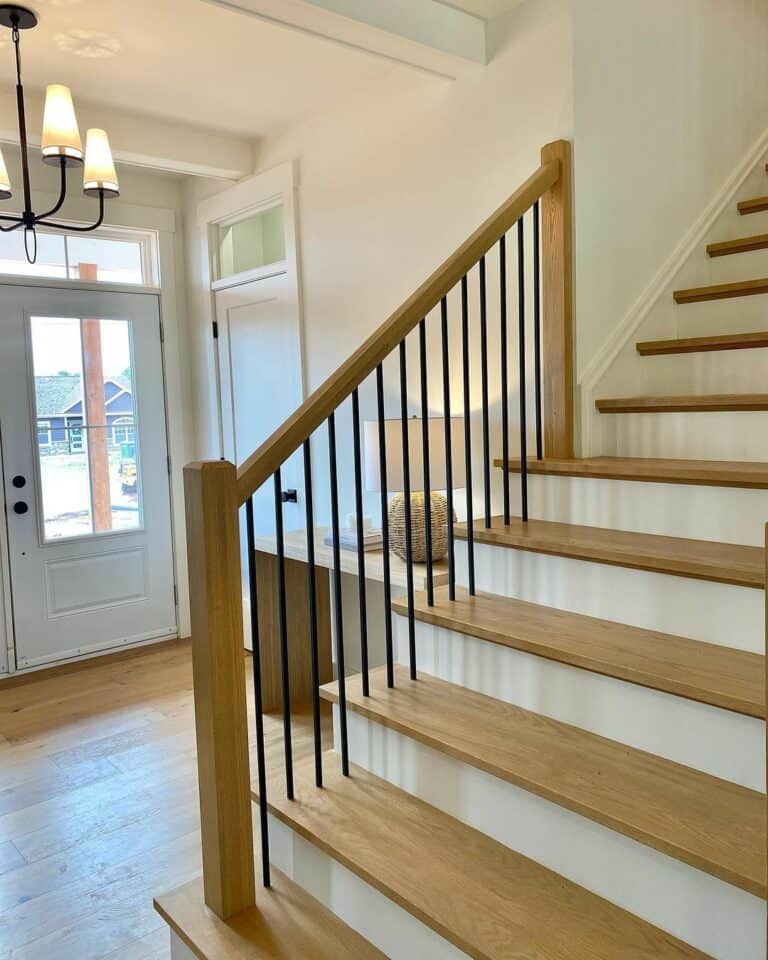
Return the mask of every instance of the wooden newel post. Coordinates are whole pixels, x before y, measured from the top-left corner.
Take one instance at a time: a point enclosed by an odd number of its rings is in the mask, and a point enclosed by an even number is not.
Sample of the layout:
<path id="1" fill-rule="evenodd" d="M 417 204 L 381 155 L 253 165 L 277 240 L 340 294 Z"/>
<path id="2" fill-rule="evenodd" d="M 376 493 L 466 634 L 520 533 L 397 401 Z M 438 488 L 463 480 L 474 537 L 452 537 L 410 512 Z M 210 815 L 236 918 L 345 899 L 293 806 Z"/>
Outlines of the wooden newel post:
<path id="1" fill-rule="evenodd" d="M 553 458 L 572 458 L 574 454 L 573 322 L 573 209 L 571 143 L 561 140 L 543 146 L 541 153 L 542 164 L 556 160 L 560 162 L 560 178 L 542 197 L 541 227 L 542 281 L 543 308 L 542 317 L 542 378 L 544 455 Z"/>
<path id="2" fill-rule="evenodd" d="M 194 695 L 205 903 L 223 920 L 255 904 L 254 860 L 246 703 L 236 467 L 225 461 L 211 461 L 186 465 L 184 475 L 192 634 Z"/>

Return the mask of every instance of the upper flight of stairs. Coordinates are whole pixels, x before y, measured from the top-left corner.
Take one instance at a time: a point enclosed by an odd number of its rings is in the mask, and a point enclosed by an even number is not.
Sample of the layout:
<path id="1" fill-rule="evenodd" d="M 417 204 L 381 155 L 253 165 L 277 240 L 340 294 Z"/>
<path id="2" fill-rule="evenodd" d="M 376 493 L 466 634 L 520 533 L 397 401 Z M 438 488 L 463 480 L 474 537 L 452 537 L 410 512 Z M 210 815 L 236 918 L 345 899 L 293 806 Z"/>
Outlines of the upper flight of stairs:
<path id="1" fill-rule="evenodd" d="M 278 784 L 268 791 L 271 814 L 360 879 L 475 960 L 505 960 L 561 958 L 572 960 L 635 960 L 703 958 L 704 954 L 450 816 L 358 767 L 352 767 L 350 779 L 343 778 L 333 759 L 327 762 L 323 790 L 315 788 L 313 770 L 307 763 L 296 767 L 296 799 L 289 802 Z M 416 956 L 405 943 L 406 956 Z"/>
<path id="2" fill-rule="evenodd" d="M 597 399 L 595 404 L 597 411 L 603 414 L 768 411 L 768 394 L 720 394 L 685 396 L 645 396 Z M 720 335 L 640 342 L 635 345 L 638 353 L 645 357 L 664 355 L 759 348 L 768 347 L 768 332 L 737 334 L 727 333 Z M 768 294 L 768 278 L 764 277 L 677 290 L 673 292 L 674 301 L 680 305 L 754 296 Z M 706 247 L 709 258 L 718 258 L 768 249 L 768 233 L 749 236 L 711 243 Z M 737 202 L 737 208 L 740 214 L 750 214 L 768 211 L 768 197 L 764 196 Z"/>

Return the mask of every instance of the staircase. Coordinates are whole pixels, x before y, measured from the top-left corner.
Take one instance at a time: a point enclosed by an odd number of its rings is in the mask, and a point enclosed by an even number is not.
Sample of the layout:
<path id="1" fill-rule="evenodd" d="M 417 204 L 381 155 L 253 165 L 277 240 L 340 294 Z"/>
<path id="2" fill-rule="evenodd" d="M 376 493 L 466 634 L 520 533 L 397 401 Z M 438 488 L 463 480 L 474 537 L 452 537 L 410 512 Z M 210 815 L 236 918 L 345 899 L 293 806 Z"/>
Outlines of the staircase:
<path id="1" fill-rule="evenodd" d="M 570 148 L 562 141 L 543 148 L 540 168 L 245 464 L 195 463 L 185 470 L 204 880 L 157 899 L 182 956 L 211 960 L 291 957 L 516 960 L 637 960 L 714 957 L 718 960 L 764 960 L 766 954 L 765 623 L 766 554 L 753 530 L 766 522 L 767 462 L 573 456 Z M 386 443 L 378 448 L 384 541 L 384 663 L 370 663 L 368 643 L 378 622 L 363 589 L 359 591 L 360 631 L 343 636 L 339 475 L 352 474 L 359 535 L 362 531 L 361 407 L 371 377 L 372 415 L 383 438 L 389 354 L 402 436 L 407 558 L 420 537 L 431 554 L 429 384 L 442 392 L 448 504 L 448 582 L 439 586 L 429 558 L 416 590 L 413 562 L 406 563 L 405 590 L 394 589 L 390 575 Z M 293 762 L 290 693 L 296 635 L 289 636 L 280 468 L 291 455 L 303 457 L 307 530 L 316 524 L 317 463 L 328 450 L 336 682 L 319 684 L 315 557 L 307 537 L 308 622 L 301 643 L 311 680 L 315 755 Z M 259 608 L 252 494 L 268 481 L 274 488 L 277 576 L 274 605 L 280 637 L 285 764 L 268 768 L 260 726 L 262 685 L 258 617 L 251 618 L 255 704 L 245 704 L 238 509 L 244 507 L 250 609 Z M 766 410 L 768 393 L 704 397 L 633 397 L 597 401 L 600 413 Z M 675 536 L 663 527 L 700 496 L 707 505 L 706 530 L 728 529 L 729 496 L 744 498 L 740 515 L 752 541 Z M 765 333 L 637 344 L 641 356 L 766 346 Z M 679 292 L 677 303 L 763 294 L 768 282 L 759 280 Z M 580 511 L 607 482 L 627 501 L 659 502 L 629 512 L 599 503 L 583 518 Z M 336 464 L 343 403 L 351 415 L 352 465 Z M 711 245 L 710 257 L 763 249 L 765 236 Z M 321 701 L 334 709 L 335 753 L 320 738 Z M 412 523 L 409 493 L 423 487 L 426 530 Z M 346 676 L 345 653 L 359 645 L 363 671 Z M 452 447 L 451 415 L 463 418 L 463 450 Z M 509 428 L 513 403 L 523 427 L 514 441 Z M 255 710 L 255 736 L 249 745 L 246 709 Z M 552 519 L 553 503 L 565 504 L 570 520 Z M 499 404 L 494 406 L 491 370 L 499 370 Z M 455 508 L 454 487 L 475 491 Z M 536 439 L 535 456 L 528 453 L 528 416 Z M 562 498 L 543 486 L 570 485 Z M 254 852 L 251 801 L 259 823 Z M 498 354 L 488 333 L 498 327 Z"/>

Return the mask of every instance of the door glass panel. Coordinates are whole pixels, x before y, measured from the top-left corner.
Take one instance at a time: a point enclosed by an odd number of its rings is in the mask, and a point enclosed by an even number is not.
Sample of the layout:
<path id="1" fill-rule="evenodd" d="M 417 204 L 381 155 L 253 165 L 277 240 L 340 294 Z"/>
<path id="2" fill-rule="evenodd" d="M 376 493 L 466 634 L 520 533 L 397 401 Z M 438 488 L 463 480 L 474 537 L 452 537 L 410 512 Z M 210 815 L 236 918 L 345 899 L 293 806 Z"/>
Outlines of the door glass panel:
<path id="1" fill-rule="evenodd" d="M 281 204 L 267 210 L 250 216 L 235 223 L 218 227 L 218 267 L 215 279 L 220 279 L 260 267 L 285 260 L 284 208 Z"/>
<path id="2" fill-rule="evenodd" d="M 137 425 L 133 392 L 133 368 L 129 320 L 32 317 L 31 330 L 35 391 L 35 410 L 44 540 L 140 529 L 142 525 Z"/>

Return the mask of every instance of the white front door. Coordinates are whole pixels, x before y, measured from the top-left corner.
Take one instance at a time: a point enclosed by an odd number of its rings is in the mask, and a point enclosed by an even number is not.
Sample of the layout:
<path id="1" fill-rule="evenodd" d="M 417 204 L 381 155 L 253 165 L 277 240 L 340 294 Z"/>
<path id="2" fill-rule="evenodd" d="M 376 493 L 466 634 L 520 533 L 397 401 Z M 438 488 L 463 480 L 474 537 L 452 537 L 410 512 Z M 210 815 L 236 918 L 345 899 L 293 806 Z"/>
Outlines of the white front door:
<path id="1" fill-rule="evenodd" d="M 17 669 L 53 662 L 134 642 L 175 635 L 176 621 L 162 361 L 158 298 L 151 294 L 0 285 L 0 432 L 10 568 L 10 589 Z"/>

